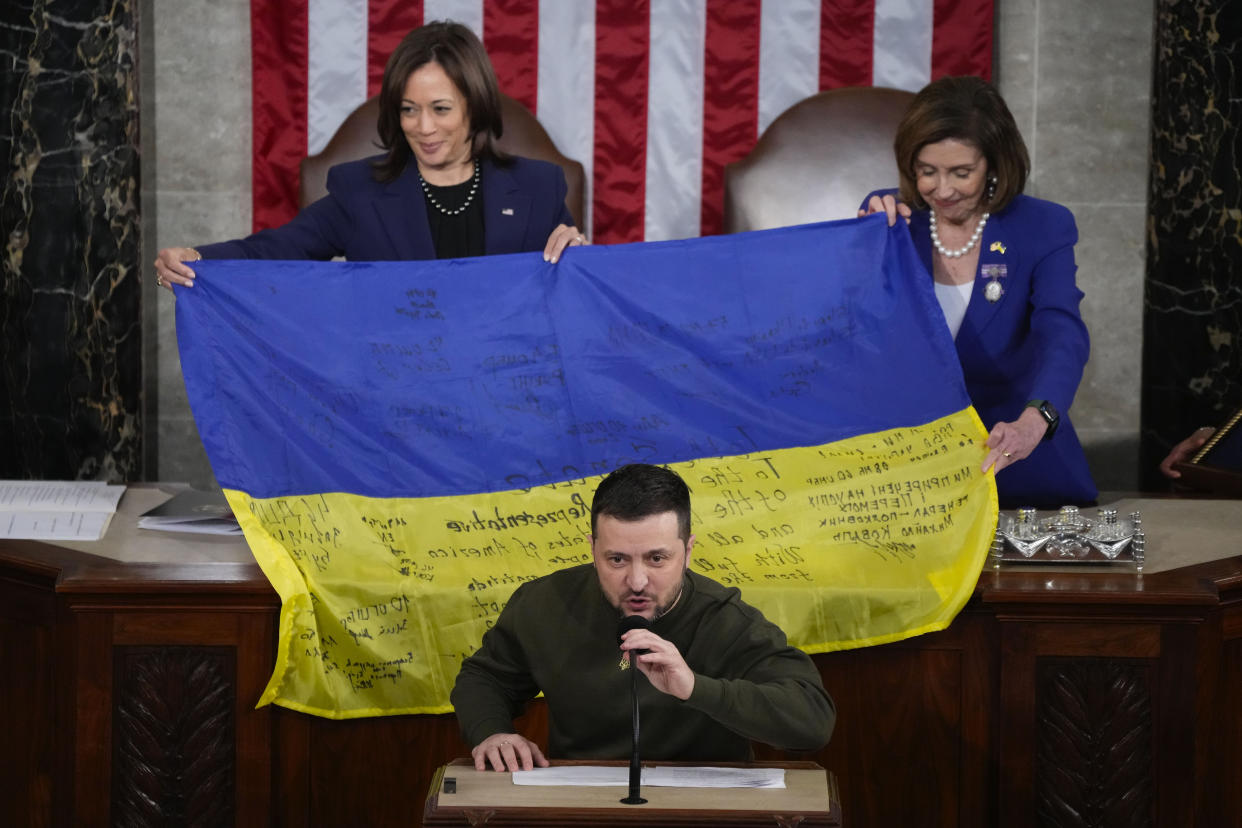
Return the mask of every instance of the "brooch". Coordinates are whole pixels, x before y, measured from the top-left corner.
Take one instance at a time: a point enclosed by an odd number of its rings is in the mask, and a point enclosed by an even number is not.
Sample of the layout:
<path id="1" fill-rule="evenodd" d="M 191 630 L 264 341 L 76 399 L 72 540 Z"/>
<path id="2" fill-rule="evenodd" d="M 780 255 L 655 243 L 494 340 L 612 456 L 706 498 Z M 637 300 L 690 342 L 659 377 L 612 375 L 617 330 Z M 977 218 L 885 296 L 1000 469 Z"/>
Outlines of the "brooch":
<path id="1" fill-rule="evenodd" d="M 984 278 L 989 279 L 983 290 L 985 299 L 990 303 L 997 303 L 1004 294 L 1004 288 L 1000 281 L 1007 276 L 1007 266 L 1002 264 L 990 264 L 981 266 L 980 270 Z M 996 242 L 994 247 L 1000 243 Z"/>
<path id="2" fill-rule="evenodd" d="M 1003 254 L 1006 252 L 1006 249 L 1002 242 L 998 241 L 994 241 L 991 245 L 989 249 L 992 252 L 999 252 Z"/>

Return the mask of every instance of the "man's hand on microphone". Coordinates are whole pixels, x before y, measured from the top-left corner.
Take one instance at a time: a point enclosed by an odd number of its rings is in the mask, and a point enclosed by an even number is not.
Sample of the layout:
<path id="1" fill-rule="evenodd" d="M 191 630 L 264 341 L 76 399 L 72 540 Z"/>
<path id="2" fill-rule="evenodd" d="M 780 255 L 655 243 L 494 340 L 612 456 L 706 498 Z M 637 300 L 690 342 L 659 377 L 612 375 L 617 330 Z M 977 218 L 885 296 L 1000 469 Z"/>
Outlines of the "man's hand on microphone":
<path id="1" fill-rule="evenodd" d="M 695 679 L 693 671 L 688 667 L 676 646 L 647 629 L 634 629 L 623 635 L 621 648 L 630 654 L 631 664 L 635 664 L 657 690 L 684 700 L 688 699 L 694 689 Z M 636 656 L 634 650 L 647 651 Z"/>
<path id="2" fill-rule="evenodd" d="M 518 734 L 512 733 L 499 733 L 490 736 L 473 748 L 472 753 L 476 769 L 480 771 L 487 770 L 489 761 L 495 771 L 532 770 L 534 766 L 547 767 L 549 764 L 536 743 Z"/>

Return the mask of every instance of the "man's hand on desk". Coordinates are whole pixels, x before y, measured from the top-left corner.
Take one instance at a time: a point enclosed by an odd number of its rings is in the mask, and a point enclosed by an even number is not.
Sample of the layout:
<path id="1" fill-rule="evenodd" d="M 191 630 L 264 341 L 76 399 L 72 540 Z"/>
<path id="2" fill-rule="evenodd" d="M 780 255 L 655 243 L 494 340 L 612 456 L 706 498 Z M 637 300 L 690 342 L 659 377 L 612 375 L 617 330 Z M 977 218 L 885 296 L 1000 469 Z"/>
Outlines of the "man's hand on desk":
<path id="1" fill-rule="evenodd" d="M 628 632 L 622 638 L 622 648 L 656 689 L 684 701 L 689 698 L 694 688 L 695 676 L 684 660 L 676 646 L 647 629 L 636 629 Z M 641 651 L 636 659 L 634 651 Z"/>
<path id="2" fill-rule="evenodd" d="M 547 767 L 549 764 L 537 744 L 518 734 L 510 733 L 494 734 L 483 741 L 471 751 L 477 771 L 487 770 L 489 761 L 495 771 L 532 770 L 534 766 Z"/>

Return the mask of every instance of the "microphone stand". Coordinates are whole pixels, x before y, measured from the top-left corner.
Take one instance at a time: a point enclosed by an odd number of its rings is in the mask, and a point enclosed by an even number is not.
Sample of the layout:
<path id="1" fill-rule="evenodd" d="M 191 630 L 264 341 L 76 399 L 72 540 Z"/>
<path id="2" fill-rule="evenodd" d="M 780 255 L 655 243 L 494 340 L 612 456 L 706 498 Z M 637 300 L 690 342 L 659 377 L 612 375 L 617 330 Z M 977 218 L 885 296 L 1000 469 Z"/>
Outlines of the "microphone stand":
<path id="1" fill-rule="evenodd" d="M 630 669 L 631 677 L 632 717 L 632 750 L 629 769 L 629 792 L 627 797 L 620 800 L 621 804 L 636 805 L 647 804 L 647 799 L 640 797 L 640 783 L 641 771 L 639 741 L 640 725 L 637 677 L 639 672 L 635 664 L 631 663 Z M 632 653 L 631 662 L 635 658 Z"/>

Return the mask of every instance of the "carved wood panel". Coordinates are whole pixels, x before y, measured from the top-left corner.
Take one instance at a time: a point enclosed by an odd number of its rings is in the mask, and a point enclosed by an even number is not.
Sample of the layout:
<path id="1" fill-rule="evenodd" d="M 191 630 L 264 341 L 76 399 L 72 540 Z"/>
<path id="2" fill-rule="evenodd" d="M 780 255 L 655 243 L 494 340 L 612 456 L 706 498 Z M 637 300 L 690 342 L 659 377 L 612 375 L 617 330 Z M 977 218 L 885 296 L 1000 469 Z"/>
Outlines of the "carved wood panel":
<path id="1" fill-rule="evenodd" d="M 111 824 L 128 826 L 208 826 L 235 824 L 236 759 L 235 755 L 236 679 L 234 647 L 141 646 L 117 646 L 114 651 L 113 766 Z"/>
<path id="2" fill-rule="evenodd" d="M 1149 661 L 1090 658 L 1045 658 L 1038 661 L 1035 804 L 1037 825 L 1057 827 L 1138 828 L 1153 825 L 1153 761 L 1152 668 Z"/>

